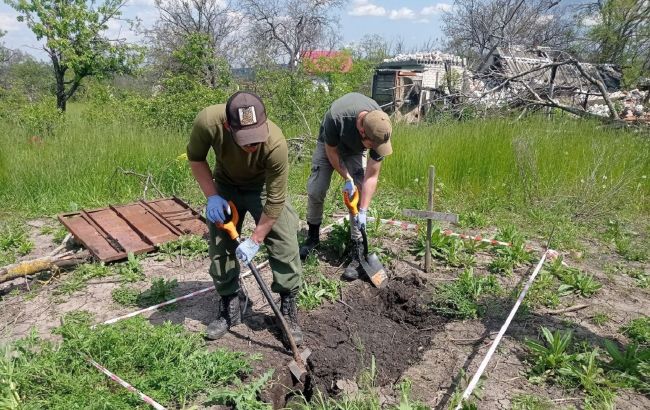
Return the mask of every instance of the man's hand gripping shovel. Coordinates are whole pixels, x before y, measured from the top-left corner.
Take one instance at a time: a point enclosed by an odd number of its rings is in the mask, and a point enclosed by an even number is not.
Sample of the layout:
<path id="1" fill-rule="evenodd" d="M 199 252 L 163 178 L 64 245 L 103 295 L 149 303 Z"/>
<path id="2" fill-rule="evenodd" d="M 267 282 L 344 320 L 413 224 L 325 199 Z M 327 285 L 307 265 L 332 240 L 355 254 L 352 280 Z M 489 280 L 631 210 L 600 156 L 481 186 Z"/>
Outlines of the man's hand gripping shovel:
<path id="1" fill-rule="evenodd" d="M 351 199 L 346 191 L 344 194 L 344 201 L 346 206 L 349 210 L 353 217 L 353 222 L 359 229 L 362 236 L 363 246 L 358 246 L 358 256 L 360 264 L 365 273 L 370 279 L 371 282 L 378 288 L 383 287 L 387 282 L 387 274 L 385 269 L 381 263 L 378 257 L 375 253 L 368 255 L 368 241 L 365 226 L 360 226 L 357 221 L 359 196 L 359 190 L 356 189 Z"/>
<path id="2" fill-rule="evenodd" d="M 266 283 L 262 279 L 259 272 L 253 263 L 249 262 L 247 265 L 251 271 L 274 313 L 280 322 L 282 327 L 283 332 L 290 345 L 293 356 L 293 360 L 288 364 L 288 368 L 298 381 L 304 382 L 307 371 L 305 363 L 311 353 L 310 349 L 306 349 L 301 353 L 299 352 L 296 344 L 287 322 L 274 301 Z M 226 215 L 227 220 L 222 224 L 216 222 L 216 227 L 227 233 L 230 238 L 238 243 L 242 242 L 236 227 L 239 220 L 238 212 L 233 202 L 229 201 L 231 211 L 230 215 Z"/>

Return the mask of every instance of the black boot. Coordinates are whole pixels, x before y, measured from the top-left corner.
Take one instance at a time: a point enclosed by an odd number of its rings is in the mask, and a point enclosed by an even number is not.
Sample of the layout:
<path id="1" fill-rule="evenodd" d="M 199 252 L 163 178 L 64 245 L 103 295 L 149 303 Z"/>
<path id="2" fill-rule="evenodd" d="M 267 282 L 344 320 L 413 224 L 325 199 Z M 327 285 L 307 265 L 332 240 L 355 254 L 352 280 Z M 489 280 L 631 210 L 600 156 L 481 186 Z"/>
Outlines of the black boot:
<path id="1" fill-rule="evenodd" d="M 319 243 L 320 224 L 308 224 L 309 229 L 307 238 L 301 247 L 299 251 L 301 260 L 305 260 L 310 252 L 316 247 Z"/>
<path id="2" fill-rule="evenodd" d="M 303 335 L 298 322 L 298 317 L 296 301 L 296 297 L 297 291 L 294 292 L 281 294 L 281 305 L 280 309 L 282 314 L 288 323 L 290 331 L 294 339 L 297 346 L 300 346 L 303 342 Z"/>
<path id="3" fill-rule="evenodd" d="M 356 241 L 352 241 L 350 253 L 351 259 L 352 259 L 350 263 L 345 269 L 341 277 L 342 280 L 353 281 L 360 278 L 363 273 L 363 269 L 360 263 L 359 258 L 359 251 L 362 244 Z"/>
<path id="4" fill-rule="evenodd" d="M 219 302 L 218 318 L 207 326 L 206 337 L 211 340 L 215 340 L 220 338 L 227 333 L 228 329 L 241 323 L 241 316 L 240 301 L 237 293 L 231 295 L 221 296 Z"/>

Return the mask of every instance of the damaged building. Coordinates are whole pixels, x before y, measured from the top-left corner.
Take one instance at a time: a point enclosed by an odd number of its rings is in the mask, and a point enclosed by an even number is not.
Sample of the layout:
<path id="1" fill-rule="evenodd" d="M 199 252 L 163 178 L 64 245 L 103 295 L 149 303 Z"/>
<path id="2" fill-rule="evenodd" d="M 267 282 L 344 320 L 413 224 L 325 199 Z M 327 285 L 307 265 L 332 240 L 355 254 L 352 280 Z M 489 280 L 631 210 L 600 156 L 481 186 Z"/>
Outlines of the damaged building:
<path id="1" fill-rule="evenodd" d="M 384 60 L 376 69 L 373 77 L 372 88 L 372 98 L 389 113 L 394 114 L 408 121 L 418 121 L 425 113 L 435 99 L 445 94 L 444 88 L 459 86 L 466 72 L 466 60 L 458 56 L 435 51 L 425 53 L 401 54 L 393 58 Z"/>

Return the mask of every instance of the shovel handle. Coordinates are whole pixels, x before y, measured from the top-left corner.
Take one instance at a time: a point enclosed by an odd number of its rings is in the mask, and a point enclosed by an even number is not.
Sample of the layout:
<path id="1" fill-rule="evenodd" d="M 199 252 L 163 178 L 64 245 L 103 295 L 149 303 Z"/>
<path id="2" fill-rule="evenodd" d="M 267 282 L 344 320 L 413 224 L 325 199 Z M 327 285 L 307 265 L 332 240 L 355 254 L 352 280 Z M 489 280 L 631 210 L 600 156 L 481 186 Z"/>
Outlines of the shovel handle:
<path id="1" fill-rule="evenodd" d="M 226 218 L 223 223 L 216 223 L 216 227 L 226 232 L 231 239 L 236 241 L 240 237 L 236 227 L 239 221 L 239 215 L 237 209 L 232 201 L 228 201 L 231 212 L 229 215 L 226 215 Z"/>
<path id="2" fill-rule="evenodd" d="M 358 214 L 359 191 L 360 190 L 356 189 L 355 188 L 355 191 L 352 197 L 353 198 L 350 198 L 348 192 L 345 191 L 343 192 L 344 202 L 346 206 L 352 215 L 355 216 Z"/>
<path id="3" fill-rule="evenodd" d="M 299 352 L 296 344 L 287 322 L 274 301 L 268 287 L 261 277 L 259 272 L 253 263 L 249 263 L 248 267 L 251 271 L 274 313 L 281 323 L 282 328 L 288 341 L 295 360 L 300 366 L 305 367 L 304 362 Z"/>

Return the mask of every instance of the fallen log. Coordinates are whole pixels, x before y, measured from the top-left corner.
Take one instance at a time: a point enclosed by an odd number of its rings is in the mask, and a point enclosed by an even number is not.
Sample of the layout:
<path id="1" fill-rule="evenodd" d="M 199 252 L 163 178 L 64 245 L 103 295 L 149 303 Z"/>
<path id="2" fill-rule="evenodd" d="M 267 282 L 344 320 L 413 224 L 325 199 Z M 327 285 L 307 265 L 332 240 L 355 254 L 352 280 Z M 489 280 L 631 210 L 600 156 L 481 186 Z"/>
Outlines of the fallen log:
<path id="1" fill-rule="evenodd" d="M 90 261 L 90 255 L 85 252 L 80 254 L 68 255 L 64 257 L 58 256 L 47 256 L 20 262 L 0 268 L 0 284 L 17 278 L 36 274 L 43 271 L 55 269 L 67 268 Z"/>

